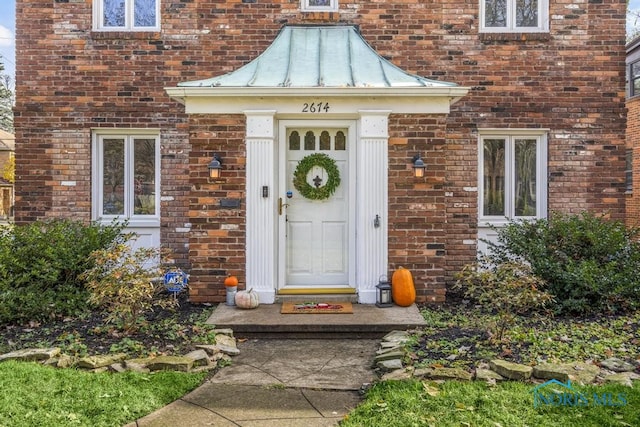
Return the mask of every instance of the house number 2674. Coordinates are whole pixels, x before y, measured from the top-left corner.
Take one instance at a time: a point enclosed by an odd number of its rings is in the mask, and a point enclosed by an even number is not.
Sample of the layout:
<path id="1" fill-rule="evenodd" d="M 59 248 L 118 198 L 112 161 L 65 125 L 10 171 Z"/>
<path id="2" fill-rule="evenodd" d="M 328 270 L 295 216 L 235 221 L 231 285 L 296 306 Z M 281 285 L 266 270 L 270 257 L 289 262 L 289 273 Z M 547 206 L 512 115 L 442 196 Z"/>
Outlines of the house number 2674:
<path id="1" fill-rule="evenodd" d="M 305 113 L 327 113 L 329 110 L 329 104 L 325 102 L 319 102 L 317 103 L 304 103 L 302 108 L 302 112 Z"/>

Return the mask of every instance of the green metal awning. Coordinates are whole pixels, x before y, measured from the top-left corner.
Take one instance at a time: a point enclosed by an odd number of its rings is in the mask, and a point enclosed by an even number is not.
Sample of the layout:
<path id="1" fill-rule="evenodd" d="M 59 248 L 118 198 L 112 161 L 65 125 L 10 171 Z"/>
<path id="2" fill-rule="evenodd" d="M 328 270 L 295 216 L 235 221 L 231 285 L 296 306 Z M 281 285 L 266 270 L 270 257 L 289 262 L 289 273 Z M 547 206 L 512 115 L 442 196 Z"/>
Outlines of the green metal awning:
<path id="1" fill-rule="evenodd" d="M 270 46 L 258 57 L 244 66 L 228 74 L 203 80 L 183 82 L 178 87 L 244 87 L 265 88 L 288 87 L 295 88 L 328 87 L 393 88 L 429 87 L 456 87 L 456 84 L 427 79 L 406 72 L 382 57 L 369 46 L 354 26 L 284 26 Z"/>

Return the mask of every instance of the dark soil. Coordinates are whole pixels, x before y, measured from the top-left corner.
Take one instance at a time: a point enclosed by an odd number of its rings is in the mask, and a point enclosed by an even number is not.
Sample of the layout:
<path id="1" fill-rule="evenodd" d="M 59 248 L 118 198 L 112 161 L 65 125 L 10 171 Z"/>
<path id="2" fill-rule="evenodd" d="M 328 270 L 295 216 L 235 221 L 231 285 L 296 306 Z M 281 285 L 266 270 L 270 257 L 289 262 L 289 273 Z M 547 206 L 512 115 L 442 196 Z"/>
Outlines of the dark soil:
<path id="1" fill-rule="evenodd" d="M 19 349 L 39 347 L 60 347 L 68 354 L 84 355 L 103 354 L 111 352 L 124 352 L 136 357 L 152 353 L 161 354 L 177 354 L 193 350 L 197 343 L 205 341 L 209 327 L 203 324 L 212 311 L 213 305 L 193 304 L 188 301 L 186 294 L 178 295 L 178 305 L 171 309 L 156 309 L 145 316 L 144 320 L 139 323 L 139 330 L 126 334 L 114 325 L 105 322 L 106 315 L 98 312 L 89 312 L 78 318 L 55 319 L 45 322 L 31 322 L 25 325 L 0 326 L 3 339 L 0 343 L 0 354 Z"/>

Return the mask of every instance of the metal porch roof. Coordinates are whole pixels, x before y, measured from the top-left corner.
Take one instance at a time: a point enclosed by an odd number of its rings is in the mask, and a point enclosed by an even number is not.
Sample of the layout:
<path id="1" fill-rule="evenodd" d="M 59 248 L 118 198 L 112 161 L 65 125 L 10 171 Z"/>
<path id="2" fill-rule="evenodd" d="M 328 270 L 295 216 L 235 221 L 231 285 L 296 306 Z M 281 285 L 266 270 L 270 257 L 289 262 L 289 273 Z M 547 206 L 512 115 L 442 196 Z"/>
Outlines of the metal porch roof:
<path id="1" fill-rule="evenodd" d="M 420 87 L 443 88 L 459 87 L 455 84 L 428 79 L 406 72 L 379 55 L 362 37 L 354 26 L 284 26 L 271 45 L 257 58 L 240 68 L 227 74 L 203 80 L 178 83 L 178 87 L 209 87 L 300 88 L 339 88 L 343 87 L 364 88 L 407 88 Z"/>

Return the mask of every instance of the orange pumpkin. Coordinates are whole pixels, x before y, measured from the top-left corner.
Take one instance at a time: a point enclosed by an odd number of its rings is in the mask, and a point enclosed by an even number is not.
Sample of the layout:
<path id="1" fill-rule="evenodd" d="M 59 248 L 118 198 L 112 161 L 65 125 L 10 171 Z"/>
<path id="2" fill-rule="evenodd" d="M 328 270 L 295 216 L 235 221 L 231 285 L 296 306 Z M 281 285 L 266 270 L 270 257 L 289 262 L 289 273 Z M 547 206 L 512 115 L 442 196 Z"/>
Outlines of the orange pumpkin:
<path id="1" fill-rule="evenodd" d="M 416 299 L 416 292 L 412 275 L 410 270 L 400 267 L 392 274 L 392 281 L 391 285 L 392 289 L 392 296 L 394 303 L 400 306 L 407 307 L 413 304 Z"/>
<path id="2" fill-rule="evenodd" d="M 238 280 L 236 276 L 229 275 L 229 276 L 225 278 L 224 283 L 225 286 L 228 287 L 234 287 L 238 285 Z"/>

